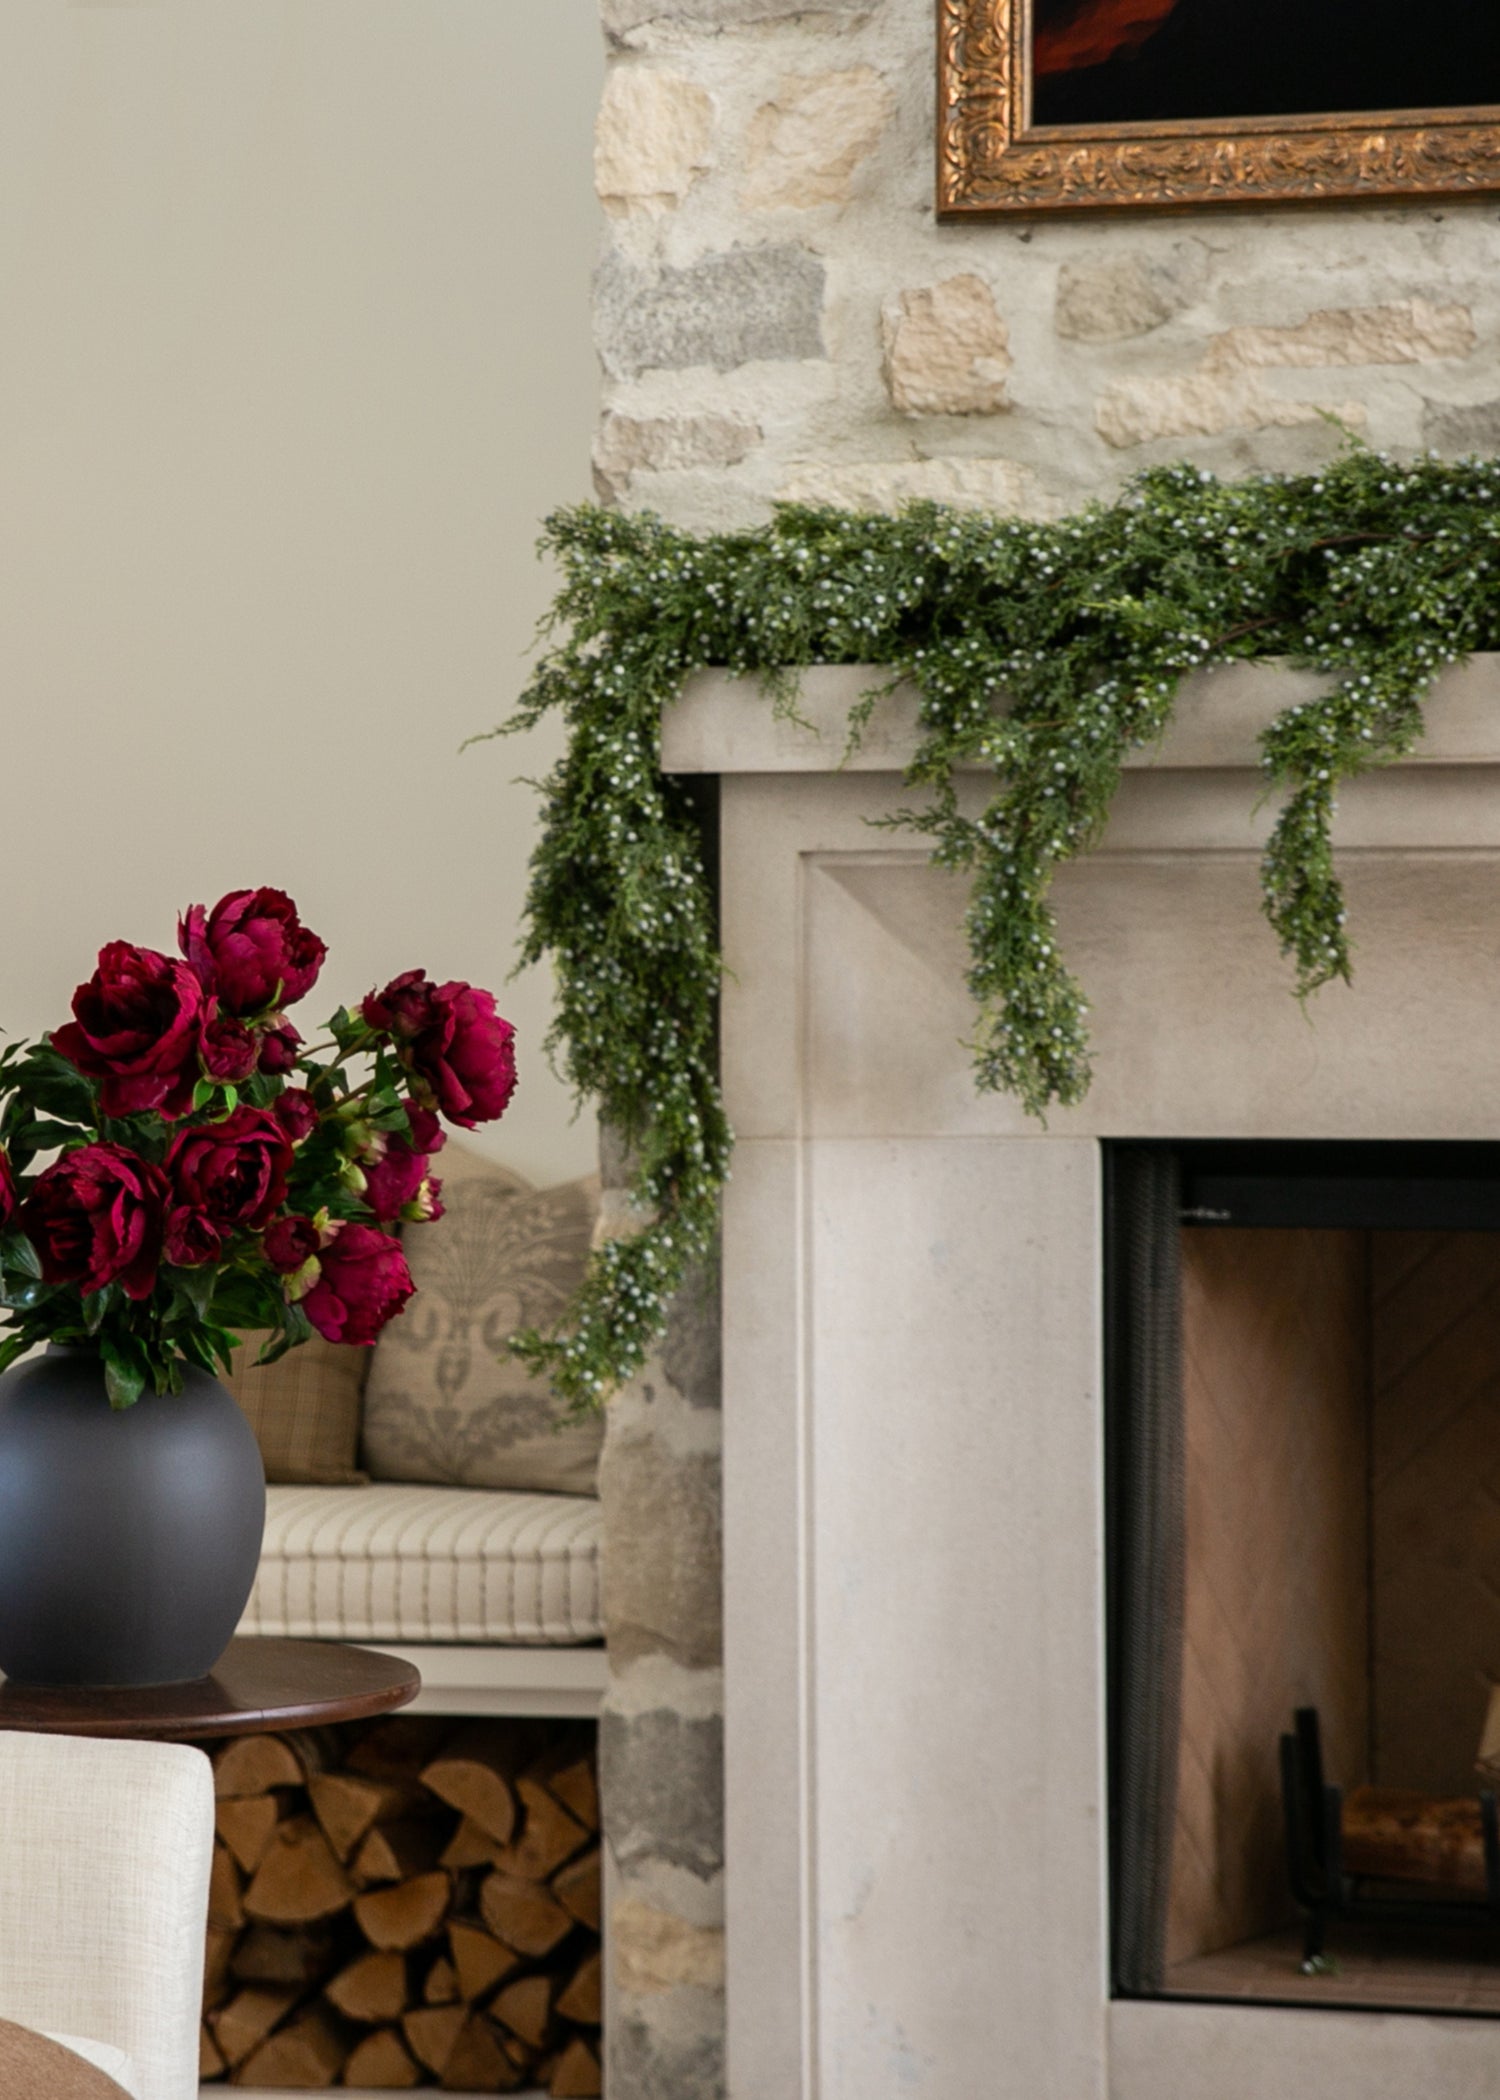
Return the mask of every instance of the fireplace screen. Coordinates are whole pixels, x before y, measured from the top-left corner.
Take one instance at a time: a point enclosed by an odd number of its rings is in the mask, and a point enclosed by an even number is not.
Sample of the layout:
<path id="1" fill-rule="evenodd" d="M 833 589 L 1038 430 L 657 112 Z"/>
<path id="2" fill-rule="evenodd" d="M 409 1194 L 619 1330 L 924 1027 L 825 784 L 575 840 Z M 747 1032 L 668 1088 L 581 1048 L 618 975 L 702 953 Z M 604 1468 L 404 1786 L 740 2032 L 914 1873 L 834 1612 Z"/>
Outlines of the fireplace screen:
<path id="1" fill-rule="evenodd" d="M 1114 1983 L 1122 1994 L 1500 2012 L 1500 1838 L 1492 1796 L 1500 1679 L 1500 1145 L 1184 1143 L 1109 1147 L 1107 1217 L 1111 1855 Z"/>

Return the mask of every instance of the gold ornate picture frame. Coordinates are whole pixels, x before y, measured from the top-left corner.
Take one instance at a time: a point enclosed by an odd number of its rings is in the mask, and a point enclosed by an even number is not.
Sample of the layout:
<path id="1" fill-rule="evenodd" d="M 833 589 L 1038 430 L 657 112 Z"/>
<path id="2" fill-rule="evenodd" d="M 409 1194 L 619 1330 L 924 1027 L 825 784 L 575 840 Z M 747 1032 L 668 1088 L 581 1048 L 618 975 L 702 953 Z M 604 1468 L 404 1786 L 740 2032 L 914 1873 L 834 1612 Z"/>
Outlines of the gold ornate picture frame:
<path id="1" fill-rule="evenodd" d="M 1151 99 L 1142 86 L 1163 23 L 1175 30 L 1174 11 L 1225 4 L 1225 0 L 938 0 L 937 210 L 940 217 L 1222 206 L 1263 206 L 1296 202 L 1456 198 L 1500 190 L 1500 57 L 1490 79 L 1491 17 L 1500 25 L 1500 0 L 1453 0 L 1487 41 L 1476 66 L 1462 50 L 1443 61 L 1471 95 L 1465 106 L 1304 113 L 1129 118 L 1106 109 L 1112 92 L 1123 111 Z M 1073 36 L 1086 59 L 1103 50 L 1114 74 L 1097 65 L 1074 70 L 1074 83 L 1090 74 L 1093 104 L 1105 109 L 1104 121 L 1037 123 L 1034 108 L 1068 103 L 1056 86 L 1068 56 L 1058 32 L 1084 20 L 1093 32 Z M 1408 81 L 1417 26 L 1407 0 L 1409 31 L 1399 48 L 1367 64 L 1367 79 Z M 1039 8 L 1046 64 L 1041 95 L 1035 93 L 1034 58 Z M 1316 26 L 1319 9 L 1347 6 L 1350 0 L 1302 0 L 1305 19 Z M 1264 13 L 1239 0 L 1249 34 L 1264 37 Z M 1111 8 L 1131 43 L 1109 50 Z"/>

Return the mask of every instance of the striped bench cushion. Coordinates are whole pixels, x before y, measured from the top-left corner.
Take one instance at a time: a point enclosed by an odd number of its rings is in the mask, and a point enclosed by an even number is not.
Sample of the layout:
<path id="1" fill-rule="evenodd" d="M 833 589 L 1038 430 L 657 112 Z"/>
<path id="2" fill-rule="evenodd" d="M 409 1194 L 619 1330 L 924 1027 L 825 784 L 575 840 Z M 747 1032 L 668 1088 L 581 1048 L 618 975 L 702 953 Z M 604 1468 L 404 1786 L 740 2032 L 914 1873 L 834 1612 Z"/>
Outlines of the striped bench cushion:
<path id="1" fill-rule="evenodd" d="M 359 1487 L 272 1486 L 267 1489 L 267 1522 L 258 1576 L 240 1631 L 245 1634 L 378 1641 L 520 1644 L 572 1644 L 602 1639 L 600 1600 L 600 1511 L 594 1497 L 374 1483 Z"/>

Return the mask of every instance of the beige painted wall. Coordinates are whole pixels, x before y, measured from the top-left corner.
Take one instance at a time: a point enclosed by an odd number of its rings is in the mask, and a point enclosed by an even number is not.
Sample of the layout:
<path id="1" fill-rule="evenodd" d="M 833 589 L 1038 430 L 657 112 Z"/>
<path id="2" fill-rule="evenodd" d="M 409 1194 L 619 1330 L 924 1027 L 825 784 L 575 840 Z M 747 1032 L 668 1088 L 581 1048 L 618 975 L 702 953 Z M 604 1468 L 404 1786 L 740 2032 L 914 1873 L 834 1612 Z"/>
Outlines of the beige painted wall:
<path id="1" fill-rule="evenodd" d="M 332 951 L 307 1019 L 413 963 L 492 986 L 523 1034 L 522 1092 L 487 1147 L 544 1183 L 590 1167 L 594 1136 L 538 1056 L 550 989 L 535 973 L 507 988 L 536 802 L 512 777 L 546 769 L 550 745 L 457 747 L 508 712 L 549 583 L 531 556 L 539 519 L 553 504 L 586 496 L 597 387 L 587 308 L 596 232 L 588 147 L 603 61 L 595 0 L 200 0 L 174 4 L 17 4 L 0 13 L 0 699 L 4 723 L 6 912 L 0 1024 L 23 1035 L 56 1023 L 106 937 L 169 945 L 178 906 L 262 881 L 288 888 Z"/>

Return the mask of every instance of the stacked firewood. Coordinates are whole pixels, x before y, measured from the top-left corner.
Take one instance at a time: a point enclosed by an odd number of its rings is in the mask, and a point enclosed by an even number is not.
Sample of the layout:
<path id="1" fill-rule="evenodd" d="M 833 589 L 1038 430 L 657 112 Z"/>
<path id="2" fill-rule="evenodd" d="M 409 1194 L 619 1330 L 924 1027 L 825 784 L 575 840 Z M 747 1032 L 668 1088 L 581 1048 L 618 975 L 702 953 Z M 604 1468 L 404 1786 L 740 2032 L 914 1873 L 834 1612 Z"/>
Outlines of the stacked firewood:
<path id="1" fill-rule="evenodd" d="M 360 1727 L 237 1737 L 212 1749 L 218 1824 L 208 1932 L 201 2075 L 251 2087 L 404 2089 L 425 2085 L 469 2093 L 543 2089 L 558 2097 L 600 2094 L 600 1848 L 593 1731 L 582 1724 L 394 1718 Z"/>

